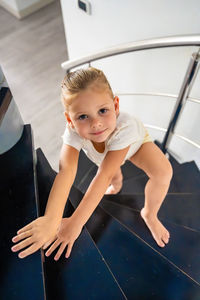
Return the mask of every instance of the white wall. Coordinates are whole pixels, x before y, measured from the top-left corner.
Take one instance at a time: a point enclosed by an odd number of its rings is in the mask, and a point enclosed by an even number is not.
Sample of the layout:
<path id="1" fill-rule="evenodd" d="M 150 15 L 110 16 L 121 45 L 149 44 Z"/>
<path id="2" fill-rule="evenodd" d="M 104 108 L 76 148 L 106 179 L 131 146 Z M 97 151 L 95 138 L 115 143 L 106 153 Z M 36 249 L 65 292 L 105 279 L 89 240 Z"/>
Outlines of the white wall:
<path id="1" fill-rule="evenodd" d="M 166 36 L 188 34 L 200 34 L 200 0 L 142 0 L 138 1 L 128 0 L 127 1 L 121 0 L 91 0 L 92 14 L 88 15 L 78 8 L 77 1 L 71 0 L 61 0 L 62 9 L 69 57 L 72 59 L 109 47 L 123 43 L 157 37 Z M 108 78 L 115 93 L 120 92 L 152 92 L 165 93 L 177 95 L 180 89 L 191 55 L 197 48 L 185 47 L 177 48 L 161 49 L 138 52 L 109 58 L 93 63 L 92 65 L 103 69 Z M 166 128 L 169 122 L 170 116 L 175 103 L 175 99 L 170 97 L 124 96 L 120 96 L 120 103 L 121 109 L 129 111 L 141 118 L 144 123 Z M 200 112 L 200 105 L 188 101 L 177 127 L 176 132 L 200 144 L 199 118 Z M 176 154 L 180 161 L 186 161 L 194 159 L 200 167 L 200 150 L 195 148 L 175 137 L 170 145 L 170 149 Z M 200 98 L 199 73 L 190 96 Z M 161 140 L 165 133 L 149 129 L 152 137 Z"/>
<path id="2" fill-rule="evenodd" d="M 40 1 L 38 0 L 4 0 L 2 1 L 8 5 L 6 6 L 8 6 L 14 10 L 19 11 L 24 9 L 30 6 L 31 5 L 36 3 Z M 0 2 L 1 4 L 1 0 Z"/>
<path id="3" fill-rule="evenodd" d="M 38 0 L 15 0 L 17 1 L 17 5 L 19 10 L 22 10 L 40 1 Z"/>
<path id="4" fill-rule="evenodd" d="M 18 10 L 18 6 L 16 0 L 5 0 L 7 1 L 4 0 L 5 3 L 6 1 L 7 6 L 8 6 L 14 10 Z M 1 0 L 0 4 L 2 2 Z"/>
<path id="5" fill-rule="evenodd" d="M 38 10 L 46 5 L 50 3 L 55 0 L 0 0 L 0 5 L 3 7 L 19 19 L 21 19 Z"/>

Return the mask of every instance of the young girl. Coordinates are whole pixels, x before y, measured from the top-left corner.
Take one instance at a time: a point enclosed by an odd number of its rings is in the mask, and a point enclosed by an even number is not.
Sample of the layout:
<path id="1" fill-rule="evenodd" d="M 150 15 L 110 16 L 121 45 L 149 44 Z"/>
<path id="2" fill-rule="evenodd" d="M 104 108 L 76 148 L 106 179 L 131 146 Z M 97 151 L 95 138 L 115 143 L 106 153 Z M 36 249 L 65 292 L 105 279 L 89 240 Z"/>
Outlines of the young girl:
<path id="1" fill-rule="evenodd" d="M 163 153 L 151 140 L 147 131 L 140 120 L 124 112 L 119 112 L 119 98 L 113 95 L 111 87 L 102 71 L 91 67 L 87 69 L 81 69 L 67 74 L 62 83 L 62 99 L 65 109 L 65 115 L 67 122 L 66 129 L 63 136 L 63 144 L 60 157 L 59 172 L 56 177 L 50 193 L 44 216 L 38 218 L 17 232 L 17 236 L 11 240 L 17 244 L 12 247 L 12 251 L 18 251 L 26 247 L 29 247 L 18 254 L 21 259 L 41 248 L 45 249 L 51 245 L 45 255 L 48 256 L 59 246 L 54 259 L 58 260 L 67 245 L 66 257 L 69 257 L 74 243 L 80 234 L 83 227 L 101 200 L 104 194 L 115 194 L 119 192 L 122 186 L 123 178 L 120 167 L 128 159 L 147 174 L 149 179 L 145 187 L 145 201 L 141 216 L 151 232 L 152 236 L 160 247 L 164 247 L 168 243 L 170 235 L 166 228 L 162 225 L 157 216 L 160 207 L 167 193 L 172 176 L 172 169 L 171 165 Z M 62 218 L 65 204 L 76 175 L 80 148 L 99 167 L 97 172 L 82 200 L 70 218 Z"/>

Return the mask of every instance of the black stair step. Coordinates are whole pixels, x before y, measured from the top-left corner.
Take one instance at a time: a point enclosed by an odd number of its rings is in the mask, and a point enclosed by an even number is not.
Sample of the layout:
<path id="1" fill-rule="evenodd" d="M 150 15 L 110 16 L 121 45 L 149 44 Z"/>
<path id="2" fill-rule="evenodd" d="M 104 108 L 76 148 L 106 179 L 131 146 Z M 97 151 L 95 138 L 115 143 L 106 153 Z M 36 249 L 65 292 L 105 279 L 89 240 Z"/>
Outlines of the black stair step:
<path id="1" fill-rule="evenodd" d="M 200 193 L 200 172 L 195 162 L 194 161 L 186 162 L 181 164 L 169 153 L 168 153 L 170 157 L 169 160 L 171 163 L 175 174 L 176 174 L 175 178 L 173 178 L 175 182 L 174 183 L 180 190 L 178 191 L 182 192 L 182 185 L 185 185 L 186 190 L 184 191 L 187 192 L 191 192 L 191 188 L 193 192 Z M 161 143 L 157 141 L 155 141 L 156 145 L 161 148 Z"/>
<path id="2" fill-rule="evenodd" d="M 121 168 L 124 182 L 129 179 L 131 182 L 135 182 L 132 186 L 132 190 L 134 184 L 134 190 L 136 190 L 136 192 L 140 192 L 143 193 L 144 191 L 143 183 L 139 180 L 138 184 L 138 179 L 142 178 L 142 181 L 147 182 L 148 178 L 143 171 L 135 166 L 130 162 L 127 161 Z M 87 173 L 82 178 L 77 185 L 75 185 L 81 192 L 85 193 L 95 175 L 96 175 L 97 169 L 98 169 L 96 165 L 93 165 Z M 122 188 L 122 192 L 126 192 L 127 194 L 129 191 L 129 187 L 128 189 L 126 185 L 124 186 L 126 187 Z"/>
<path id="3" fill-rule="evenodd" d="M 97 166 L 89 159 L 88 159 L 83 150 L 81 150 L 79 156 L 79 158 L 77 172 L 74 183 L 74 186 L 77 186 L 81 183 L 79 182 L 83 182 L 83 179 L 87 178 L 87 172 L 91 170 L 91 169 L 96 167 L 97 170 Z"/>
<path id="4" fill-rule="evenodd" d="M 141 169 L 137 167 L 132 163 L 130 161 L 126 161 L 124 165 L 123 164 L 121 168 L 122 172 L 124 181 L 125 180 L 126 180 L 130 178 L 134 178 L 132 179 L 136 178 L 146 175 L 145 172 Z"/>
<path id="5" fill-rule="evenodd" d="M 93 165 L 90 169 L 86 171 L 84 175 L 77 185 L 73 185 L 76 187 L 84 193 L 86 192 L 91 182 L 95 176 L 97 171 L 97 166 Z"/>
<path id="6" fill-rule="evenodd" d="M 149 179 L 147 175 L 142 175 L 135 177 L 124 180 L 123 179 L 123 184 L 122 188 L 120 192 L 120 194 L 126 194 L 139 193 L 144 194 L 144 189 L 146 184 L 148 180 Z"/>
<path id="7" fill-rule="evenodd" d="M 164 220 L 169 221 L 182 226 L 199 231 L 200 231 L 200 196 L 192 194 L 168 194 L 163 202 L 158 214 L 158 217 Z M 105 195 L 101 201 L 101 202 L 108 201 L 121 206 L 133 209 L 139 212 L 143 208 L 144 204 L 144 195 L 139 194 L 129 195 L 124 195 L 121 194 L 117 195 Z"/>
<path id="8" fill-rule="evenodd" d="M 37 217 L 37 205 L 36 182 L 34 176 L 35 171 L 33 159 L 34 153 L 34 148 L 32 142 L 31 126 L 26 124 L 21 138 L 15 146 L 0 156 L 0 185 L 1 213 L 0 224 L 1 230 L 1 257 L 0 261 L 1 265 L 1 277 L 0 294 L 1 299 L 5 299 L 14 300 L 18 299 L 23 300 L 23 299 L 44 300 L 43 274 L 40 251 L 39 251 L 23 259 L 18 258 L 17 253 L 12 252 L 11 248 L 14 244 L 11 239 L 16 235 L 18 230 L 23 227 Z"/>
<path id="9" fill-rule="evenodd" d="M 98 205 L 88 221 L 85 225 L 109 267 L 128 299 L 160 299 L 165 300 L 174 299 L 180 299 L 185 300 L 198 298 L 200 291 L 200 286 L 183 272 L 152 248 L 139 237 L 134 234 L 129 230 L 108 214 Z M 75 209 L 80 202 L 83 196 L 84 195 L 73 186 L 70 193 L 70 200 Z M 173 286 L 177 288 L 168 288 Z"/>
<path id="10" fill-rule="evenodd" d="M 200 194 L 200 173 L 195 163 L 193 162 L 189 162 L 179 166 L 178 167 L 177 169 L 173 169 L 173 175 L 168 192 L 169 193 L 195 193 Z M 148 176 L 146 175 L 142 175 L 144 176 L 140 176 L 131 178 L 124 180 L 123 185 L 121 192 L 121 194 L 142 193 L 144 193 L 144 189 L 146 184 L 148 180 Z M 126 172 L 126 170 L 123 171 Z"/>
<path id="11" fill-rule="evenodd" d="M 174 185 L 176 185 L 177 192 L 190 192 L 200 194 L 200 172 L 196 165 L 194 161 L 190 161 L 192 162 L 188 162 L 181 165 L 175 174 L 174 179 L 173 177 L 174 183 Z"/>
<path id="12" fill-rule="evenodd" d="M 173 164 L 173 177 L 171 181 L 168 193 L 180 192 L 181 193 L 200 193 L 200 173 L 195 163 L 196 162 L 188 162 L 181 165 L 177 163 L 178 164 Z M 140 169 L 135 166 L 128 160 L 122 167 L 123 179 L 123 186 L 120 194 L 144 193 L 144 189 L 146 184 L 148 180 L 148 176 Z M 75 184 L 74 184 L 81 192 L 85 193 L 89 185 L 96 174 L 98 167 L 90 161 L 83 152 L 80 155 L 78 172 L 76 177 Z"/>
<path id="13" fill-rule="evenodd" d="M 80 235 L 73 246 L 70 256 L 67 260 L 65 257 L 66 249 L 60 258 L 57 262 L 53 259 L 57 250 L 52 253 L 50 257 L 46 258 L 44 262 L 46 289 L 46 300 L 80 299 L 85 300 L 92 299 L 96 300 L 107 299 L 126 299 L 123 292 L 119 286 L 116 280 L 105 263 L 104 259 L 97 249 L 86 228 L 84 227 Z"/>
<path id="14" fill-rule="evenodd" d="M 52 169 L 41 148 L 38 148 L 36 151 L 37 160 L 36 165 L 36 169 L 38 190 L 39 200 L 40 216 L 44 215 L 46 206 L 50 191 L 57 173 L 57 172 Z"/>
<path id="15" fill-rule="evenodd" d="M 117 284 L 116 280 L 110 272 L 105 263 L 103 258 L 100 254 L 89 234 L 86 228 L 84 227 L 77 241 L 74 245 L 71 253 L 68 259 L 65 258 L 66 248 L 58 262 L 53 259 L 58 249 L 53 252 L 50 257 L 44 257 L 43 263 L 44 263 L 45 284 L 46 290 L 46 300 L 81 299 L 85 300 L 92 299 L 96 300 L 105 299 L 125 299 L 123 292 Z M 37 154 L 37 174 L 39 198 L 41 215 L 45 214 L 44 213 L 49 194 L 54 180 L 57 173 L 52 169 L 42 150 L 39 147 L 36 152 Z M 64 217 L 70 217 L 74 211 L 74 209 L 68 199 L 65 209 Z"/>
<path id="16" fill-rule="evenodd" d="M 78 168 L 76 177 L 74 182 L 74 186 L 76 187 L 84 193 L 85 193 L 90 183 L 96 174 L 98 168 L 94 163 L 90 161 L 82 150 L 80 152 Z M 143 175 L 145 175 L 144 171 L 138 168 L 129 161 L 126 161 L 126 162 L 121 168 L 124 179 L 125 180 L 129 178 L 137 177 Z"/>
<path id="17" fill-rule="evenodd" d="M 44 154 L 41 148 L 36 149 L 37 161 L 36 166 L 37 182 L 39 199 L 38 200 L 39 210 L 40 216 L 44 216 L 46 206 L 51 189 L 54 181 L 57 174 L 57 172 L 53 169 L 52 168 Z M 69 217 L 74 211 L 73 207 L 72 207 L 67 199 L 66 200 L 66 204 L 64 212 L 64 217 Z"/>
<path id="18" fill-rule="evenodd" d="M 120 194 L 132 194 L 139 193 L 144 194 L 144 190 L 147 182 L 149 178 L 147 175 L 140 175 L 140 176 L 129 178 L 125 180 L 123 180 L 123 185 Z M 174 179 L 176 175 L 174 173 L 174 175 L 170 183 L 168 193 L 181 192 L 180 189 L 180 182 L 176 180 L 176 182 Z M 182 192 L 186 190 L 182 188 L 183 190 Z M 186 191 L 187 193 L 187 188 Z"/>
<path id="19" fill-rule="evenodd" d="M 200 285 L 200 255 L 199 251 L 200 247 L 200 232 L 195 231 L 185 228 L 176 225 L 166 221 L 162 221 L 163 225 L 167 228 L 170 233 L 170 240 L 168 244 L 163 248 L 159 247 L 152 237 L 151 234 L 140 215 L 140 213 L 129 209 L 124 207 L 120 207 L 116 204 L 106 201 L 108 202 L 103 201 L 100 206 L 108 213 L 113 217 L 120 221 L 123 225 L 127 226 L 132 232 L 141 238 L 153 248 L 168 260 L 174 264 L 180 269 L 184 272 L 195 281 Z"/>

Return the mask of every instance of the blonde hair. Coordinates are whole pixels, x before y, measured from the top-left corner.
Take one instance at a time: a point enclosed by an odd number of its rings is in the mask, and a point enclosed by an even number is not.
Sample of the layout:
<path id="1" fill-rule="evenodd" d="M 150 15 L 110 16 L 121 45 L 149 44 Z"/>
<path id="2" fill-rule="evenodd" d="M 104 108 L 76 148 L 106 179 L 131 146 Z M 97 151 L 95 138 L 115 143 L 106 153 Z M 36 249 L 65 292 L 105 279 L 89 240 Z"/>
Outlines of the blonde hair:
<path id="1" fill-rule="evenodd" d="M 69 107 L 75 97 L 81 92 L 89 88 L 93 87 L 99 90 L 99 91 L 103 91 L 107 90 L 111 97 L 114 98 L 114 96 L 110 85 L 106 77 L 102 71 L 98 69 L 91 67 L 90 67 L 86 69 L 79 69 L 73 72 L 71 72 L 67 73 L 63 80 L 61 84 L 61 100 L 64 107 L 66 111 L 69 111 Z"/>

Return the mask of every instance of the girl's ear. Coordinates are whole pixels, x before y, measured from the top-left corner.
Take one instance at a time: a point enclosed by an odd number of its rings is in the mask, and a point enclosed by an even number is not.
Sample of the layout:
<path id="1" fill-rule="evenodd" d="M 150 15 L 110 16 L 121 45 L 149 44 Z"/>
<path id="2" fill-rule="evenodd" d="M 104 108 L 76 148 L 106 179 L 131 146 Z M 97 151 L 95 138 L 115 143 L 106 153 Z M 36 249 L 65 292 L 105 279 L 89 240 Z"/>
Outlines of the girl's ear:
<path id="1" fill-rule="evenodd" d="M 114 98 L 114 103 L 116 115 L 118 116 L 119 112 L 119 98 L 120 97 L 116 96 Z"/>
<path id="2" fill-rule="evenodd" d="M 73 128 L 74 128 L 73 124 L 68 113 L 65 111 L 64 114 L 67 121 L 70 127 L 71 126 Z"/>

